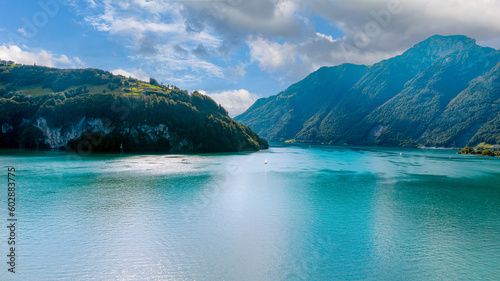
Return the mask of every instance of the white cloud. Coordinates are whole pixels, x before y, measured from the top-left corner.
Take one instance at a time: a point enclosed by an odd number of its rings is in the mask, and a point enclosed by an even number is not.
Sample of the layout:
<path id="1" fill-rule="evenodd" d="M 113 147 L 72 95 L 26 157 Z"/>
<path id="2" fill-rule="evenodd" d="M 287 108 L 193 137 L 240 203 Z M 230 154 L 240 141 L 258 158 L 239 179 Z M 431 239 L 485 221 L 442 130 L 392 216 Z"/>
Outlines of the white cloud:
<path id="1" fill-rule="evenodd" d="M 300 38 L 302 31 L 302 20 L 297 17 L 297 12 L 300 7 L 300 1 L 294 0 L 253 0 L 251 1 L 240 1 L 238 5 L 231 5 L 230 1 L 209 1 L 201 3 L 197 2 L 184 2 L 182 13 L 188 26 L 194 26 L 196 30 L 211 30 L 216 33 L 225 38 L 226 42 L 235 43 L 249 36 L 259 36 L 269 39 L 277 38 L 296 39 Z"/>
<path id="2" fill-rule="evenodd" d="M 122 69 L 116 69 L 111 71 L 111 73 L 115 75 L 121 75 L 125 77 L 130 77 L 138 79 L 142 81 L 150 81 L 148 80 L 152 77 L 151 76 L 141 69 L 130 69 L 129 71 Z"/>
<path id="3" fill-rule="evenodd" d="M 78 65 L 83 65 L 81 66 L 85 65 L 81 60 L 80 58 L 75 56 L 74 58 L 73 56 L 73 59 L 76 63 Z"/>
<path id="4" fill-rule="evenodd" d="M 96 5 L 96 3 L 92 0 L 86 0 L 88 4 L 92 7 L 95 7 Z"/>
<path id="5" fill-rule="evenodd" d="M 314 33 L 306 40 L 295 44 L 285 43 L 281 44 L 260 38 L 254 39 L 247 42 L 250 48 L 250 54 L 252 61 L 258 61 L 261 69 L 265 70 L 272 73 L 280 72 L 289 79 L 294 80 L 302 79 L 307 75 L 323 66 L 327 66 L 338 65 L 347 62 L 361 64 L 372 64 L 399 54 L 398 51 L 388 51 L 384 52 L 376 50 L 362 50 L 346 43 L 342 40 L 335 40 L 322 34 Z"/>
<path id="6" fill-rule="evenodd" d="M 275 42 L 271 42 L 262 38 L 258 38 L 248 42 L 250 49 L 250 54 L 253 61 L 259 61 L 260 65 L 262 69 L 271 70 L 280 70 L 286 69 L 289 65 L 293 63 L 293 56 L 289 55 L 294 52 L 294 46 L 287 43 L 281 44 Z"/>
<path id="7" fill-rule="evenodd" d="M 301 1 L 297 0 L 207 1 L 137 0 L 107 0 L 100 2 L 89 0 L 80 0 L 88 6 L 84 13 L 84 20 L 98 30 L 120 38 L 132 51 L 134 60 L 145 62 L 140 67 L 146 69 L 150 64 L 155 65 L 148 72 L 161 74 L 164 80 L 197 83 L 205 79 L 224 78 L 226 73 L 232 79 L 245 76 L 245 68 L 240 67 L 243 62 L 251 60 L 258 63 L 263 70 L 295 80 L 322 66 L 346 63 L 371 64 L 401 53 L 415 44 L 435 34 L 449 35 L 461 34 L 477 39 L 479 44 L 500 48 L 500 1 L 492 0 L 358 0 L 338 0 L 334 1 L 316 0 Z M 316 30 L 315 22 L 319 17 L 342 31 L 344 37 L 338 38 L 326 32 Z M 233 51 L 247 48 L 251 49 L 248 54 Z"/>
<path id="8" fill-rule="evenodd" d="M 333 43 L 333 42 L 337 41 L 336 40 L 335 41 L 331 35 L 327 35 L 317 32 L 316 33 L 317 36 L 325 39 Z"/>
<path id="9" fill-rule="evenodd" d="M 163 79 L 165 83 L 191 88 L 202 82 L 203 79 L 214 78 L 224 78 L 224 72 L 222 68 L 212 63 L 200 59 L 196 56 L 189 52 L 180 54 L 176 52 L 174 46 L 168 45 L 163 46 L 158 46 L 158 53 L 151 55 L 142 55 L 132 56 L 133 59 L 142 61 L 149 72 L 156 74 Z"/>
<path id="10" fill-rule="evenodd" d="M 213 99 L 219 104 L 221 104 L 228 112 L 231 117 L 236 116 L 246 111 L 259 97 L 255 94 L 253 94 L 243 89 L 238 90 L 228 91 L 218 93 L 214 93 L 208 94 L 204 91 L 198 91 L 201 93 L 209 96 Z"/>
<path id="11" fill-rule="evenodd" d="M 88 10 L 83 11 L 85 21 L 99 31 L 106 32 L 113 36 L 119 37 L 132 52 L 130 58 L 140 63 L 140 67 L 151 73 L 155 73 L 155 77 L 168 83 L 180 83 L 182 87 L 189 87 L 205 78 L 224 78 L 224 72 L 222 68 L 209 61 L 211 54 L 217 54 L 221 41 L 217 36 L 207 31 L 193 32 L 186 31 L 185 19 L 181 16 L 182 2 L 174 2 L 167 0 L 150 1 L 140 0 L 121 1 L 115 0 L 108 0 L 102 3 L 90 5 Z M 200 56 L 200 50 L 204 52 Z"/>
<path id="12" fill-rule="evenodd" d="M 18 28 L 17 30 L 22 36 L 27 37 L 28 35 L 26 31 L 22 28 Z"/>
<path id="13" fill-rule="evenodd" d="M 342 40 L 354 46 L 356 36 L 368 34 L 368 45 L 360 47 L 365 51 L 387 52 L 402 51 L 423 40 L 435 34 L 448 35 L 462 34 L 477 39 L 481 42 L 496 48 L 500 48 L 500 44 L 497 39 L 500 35 L 500 1 L 488 0 L 469 1 L 465 0 L 442 0 L 438 1 L 426 0 L 417 1 L 413 0 L 364 0 L 360 1 L 340 0 L 336 1 L 335 5 L 322 0 L 310 0 L 306 5 L 320 15 L 341 28 L 346 36 Z"/>
<path id="14" fill-rule="evenodd" d="M 22 64 L 35 64 L 43 66 L 65 68 L 69 67 L 70 68 L 81 67 L 84 65 L 79 58 L 70 59 L 65 55 L 55 55 L 50 52 L 45 50 L 29 51 L 23 50 L 19 47 L 14 45 L 4 46 L 6 45 L 0 45 L 0 58 L 7 60 L 11 60 L 17 63 Z"/>
<path id="15" fill-rule="evenodd" d="M 469 1 L 461 0 L 425 1 L 403 0 L 364 0 L 360 1 L 342 0 L 334 1 L 312 0 L 310 1 L 296 1 L 295 14 L 297 18 L 302 17 L 302 11 L 313 11 L 317 15 L 326 19 L 333 25 L 341 29 L 345 35 L 341 38 L 334 38 L 330 35 L 314 31 L 308 33 L 310 19 L 304 21 L 300 40 L 280 40 L 276 37 L 270 38 L 263 36 L 252 36 L 245 41 L 249 47 L 252 61 L 257 61 L 262 69 L 272 73 L 283 73 L 294 81 L 323 66 L 336 65 L 347 62 L 361 64 L 371 64 L 399 54 L 419 42 L 435 34 L 451 35 L 462 34 L 477 39 L 479 44 L 500 48 L 500 16 L 500 1 L 487 0 Z"/>

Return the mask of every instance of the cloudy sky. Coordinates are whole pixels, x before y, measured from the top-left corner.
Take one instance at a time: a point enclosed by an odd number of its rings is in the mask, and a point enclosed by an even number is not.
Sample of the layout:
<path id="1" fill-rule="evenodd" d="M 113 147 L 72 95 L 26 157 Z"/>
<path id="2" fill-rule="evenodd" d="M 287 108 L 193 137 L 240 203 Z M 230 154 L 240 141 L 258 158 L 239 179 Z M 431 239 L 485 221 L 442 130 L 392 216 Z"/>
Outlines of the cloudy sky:
<path id="1" fill-rule="evenodd" d="M 0 9 L 0 58 L 13 60 L 19 63 L 67 68 L 82 67 L 94 67 L 141 79 L 155 78 L 165 84 L 171 84 L 190 91 L 198 90 L 208 94 L 221 103 L 234 115 L 242 112 L 258 98 L 275 94 L 322 66 L 331 66 L 343 63 L 371 64 L 401 53 L 408 48 L 434 34 L 450 35 L 461 34 L 474 38 L 481 45 L 500 49 L 500 1 L 496 0 L 289 0 L 53 0 L 3 0 Z"/>

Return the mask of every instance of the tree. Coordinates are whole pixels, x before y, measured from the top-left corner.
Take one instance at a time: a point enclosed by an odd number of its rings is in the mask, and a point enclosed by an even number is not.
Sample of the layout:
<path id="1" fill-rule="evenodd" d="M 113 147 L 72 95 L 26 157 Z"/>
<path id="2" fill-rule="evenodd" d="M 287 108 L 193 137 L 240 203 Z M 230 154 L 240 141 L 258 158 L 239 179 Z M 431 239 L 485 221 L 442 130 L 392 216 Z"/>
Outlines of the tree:
<path id="1" fill-rule="evenodd" d="M 485 150 L 483 150 L 482 153 L 483 156 L 495 156 L 495 155 L 491 150 L 487 149 Z"/>
<path id="2" fill-rule="evenodd" d="M 156 79 L 152 78 L 151 77 L 149 83 L 154 86 L 159 86 L 159 84 Z"/>
<path id="3" fill-rule="evenodd" d="M 466 146 L 466 147 L 462 149 L 459 153 L 462 154 L 473 154 L 475 153 L 474 149 L 473 149 L 470 147 Z"/>

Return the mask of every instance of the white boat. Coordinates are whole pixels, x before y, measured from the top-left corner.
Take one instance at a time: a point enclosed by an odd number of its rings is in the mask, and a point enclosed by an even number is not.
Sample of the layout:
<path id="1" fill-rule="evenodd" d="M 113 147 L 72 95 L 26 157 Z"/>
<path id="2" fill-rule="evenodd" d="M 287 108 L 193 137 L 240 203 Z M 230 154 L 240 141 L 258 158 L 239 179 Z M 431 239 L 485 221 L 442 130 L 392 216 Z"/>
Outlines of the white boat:
<path id="1" fill-rule="evenodd" d="M 268 161 L 266 156 L 264 163 L 264 164 L 268 164 Z"/>

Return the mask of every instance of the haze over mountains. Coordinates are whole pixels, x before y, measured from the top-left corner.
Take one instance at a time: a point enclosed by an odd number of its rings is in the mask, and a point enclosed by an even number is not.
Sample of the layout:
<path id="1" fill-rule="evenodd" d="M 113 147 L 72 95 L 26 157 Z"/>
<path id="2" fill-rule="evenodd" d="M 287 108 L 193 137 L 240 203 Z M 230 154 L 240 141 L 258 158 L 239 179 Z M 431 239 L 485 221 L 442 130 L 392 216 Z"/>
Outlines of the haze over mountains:
<path id="1" fill-rule="evenodd" d="M 416 45 L 400 55 L 370 66 L 346 64 L 333 67 L 323 67 L 277 95 L 260 99 L 244 113 L 234 119 L 251 128 L 269 141 L 279 141 L 294 140 L 304 142 L 343 144 L 372 144 L 398 146 L 419 146 L 460 147 L 481 143 L 500 144 L 500 51 L 490 48 L 478 46 L 475 40 L 464 36 L 443 36 L 435 35 Z"/>

